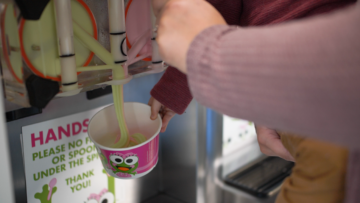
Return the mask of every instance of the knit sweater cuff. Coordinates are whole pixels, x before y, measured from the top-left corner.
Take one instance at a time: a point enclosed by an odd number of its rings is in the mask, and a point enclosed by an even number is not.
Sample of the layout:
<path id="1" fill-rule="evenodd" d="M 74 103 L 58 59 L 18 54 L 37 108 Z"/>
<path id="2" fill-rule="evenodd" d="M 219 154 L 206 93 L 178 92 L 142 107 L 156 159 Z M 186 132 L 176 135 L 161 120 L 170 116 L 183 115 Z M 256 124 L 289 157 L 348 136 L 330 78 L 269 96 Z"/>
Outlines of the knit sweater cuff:
<path id="1" fill-rule="evenodd" d="M 192 98 L 189 88 L 186 75 L 182 73 L 173 67 L 169 67 L 164 74 L 158 83 L 154 87 L 150 93 L 158 101 L 165 106 L 169 108 L 178 114 L 184 113 Z"/>
<path id="2" fill-rule="evenodd" d="M 209 92 L 216 92 L 212 88 L 217 85 L 218 81 L 214 81 L 212 75 L 213 73 L 211 69 L 212 66 L 210 65 L 214 59 L 209 56 L 210 49 L 214 47 L 214 43 L 225 33 L 233 30 L 238 28 L 225 25 L 216 25 L 206 29 L 196 36 L 192 42 L 187 53 L 187 73 L 188 81 L 192 95 L 199 103 L 203 104 L 207 104 L 209 102 L 205 102 L 210 98 Z"/>

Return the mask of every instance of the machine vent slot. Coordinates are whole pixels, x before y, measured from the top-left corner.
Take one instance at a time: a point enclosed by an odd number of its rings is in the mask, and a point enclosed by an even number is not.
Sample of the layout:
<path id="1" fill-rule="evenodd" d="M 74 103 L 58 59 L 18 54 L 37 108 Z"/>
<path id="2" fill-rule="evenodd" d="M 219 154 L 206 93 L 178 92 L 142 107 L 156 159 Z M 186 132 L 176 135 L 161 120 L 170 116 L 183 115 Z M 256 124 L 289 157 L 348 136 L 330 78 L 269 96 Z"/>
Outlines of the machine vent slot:
<path id="1" fill-rule="evenodd" d="M 111 86 L 107 86 L 104 88 L 100 88 L 89 91 L 86 92 L 86 96 L 88 100 L 91 100 L 105 95 L 110 94 L 112 93 L 112 89 Z"/>
<path id="2" fill-rule="evenodd" d="M 42 113 L 42 109 L 35 107 L 31 107 L 29 108 L 24 108 L 12 111 L 6 112 L 6 121 L 9 122 L 13 121 L 27 117 Z"/>

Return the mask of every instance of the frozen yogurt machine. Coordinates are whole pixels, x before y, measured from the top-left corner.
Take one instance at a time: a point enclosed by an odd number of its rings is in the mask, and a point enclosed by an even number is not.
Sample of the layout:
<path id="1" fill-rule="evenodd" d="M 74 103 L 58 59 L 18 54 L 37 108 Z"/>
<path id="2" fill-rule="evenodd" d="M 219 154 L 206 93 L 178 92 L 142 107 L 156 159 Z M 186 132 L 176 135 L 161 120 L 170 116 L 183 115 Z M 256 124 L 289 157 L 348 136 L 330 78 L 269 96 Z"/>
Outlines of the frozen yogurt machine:
<path id="1" fill-rule="evenodd" d="M 130 203 L 134 202 L 156 203 L 160 202 L 217 203 L 256 203 L 273 202 L 281 183 L 263 186 L 260 193 L 252 193 L 241 188 L 244 181 L 251 182 L 253 188 L 258 187 L 255 183 L 263 182 L 267 172 L 253 167 L 267 159 L 260 151 L 256 141 L 254 125 L 250 122 L 225 116 L 192 101 L 185 114 L 173 117 L 165 133 L 160 134 L 159 161 L 155 169 L 144 177 L 130 180 L 111 179 L 101 172 L 101 163 L 96 151 L 86 137 L 87 119 L 101 108 L 112 103 L 111 85 L 124 83 L 124 101 L 147 103 L 153 86 L 158 82 L 167 66 L 160 57 L 155 39 L 154 24 L 155 18 L 152 12 L 150 0 L 0 0 L 1 76 L 0 91 L 0 151 L 2 163 L 0 164 L 1 188 L 0 202 L 36 202 L 41 203 L 74 202 Z M 123 78 L 115 77 L 115 72 L 121 70 L 121 64 L 124 68 Z M 24 160 L 27 153 L 32 153 L 32 160 Z M 255 174 L 245 175 L 244 171 L 250 172 L 259 171 Z M 33 151 L 26 150 L 25 145 L 31 145 Z M 38 160 L 47 160 L 45 164 L 39 164 Z M 79 125 L 76 119 L 82 119 Z M 39 134 L 31 133 L 35 129 Z M 60 126 L 63 134 L 61 138 Z"/>

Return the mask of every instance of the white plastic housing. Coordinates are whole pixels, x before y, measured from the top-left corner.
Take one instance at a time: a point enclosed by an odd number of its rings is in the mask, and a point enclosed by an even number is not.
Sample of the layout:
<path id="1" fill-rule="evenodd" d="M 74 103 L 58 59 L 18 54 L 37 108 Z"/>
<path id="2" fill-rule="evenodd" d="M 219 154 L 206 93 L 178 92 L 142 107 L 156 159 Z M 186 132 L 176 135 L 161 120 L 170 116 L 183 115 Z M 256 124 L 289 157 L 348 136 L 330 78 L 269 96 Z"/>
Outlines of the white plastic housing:
<path id="1" fill-rule="evenodd" d="M 56 24 L 57 34 L 59 42 L 59 52 L 61 68 L 61 73 L 62 91 L 68 91 L 73 90 L 78 88 L 77 79 L 76 65 L 74 48 L 73 41 L 72 13 L 71 12 L 71 0 L 54 0 L 55 11 L 56 15 Z"/>

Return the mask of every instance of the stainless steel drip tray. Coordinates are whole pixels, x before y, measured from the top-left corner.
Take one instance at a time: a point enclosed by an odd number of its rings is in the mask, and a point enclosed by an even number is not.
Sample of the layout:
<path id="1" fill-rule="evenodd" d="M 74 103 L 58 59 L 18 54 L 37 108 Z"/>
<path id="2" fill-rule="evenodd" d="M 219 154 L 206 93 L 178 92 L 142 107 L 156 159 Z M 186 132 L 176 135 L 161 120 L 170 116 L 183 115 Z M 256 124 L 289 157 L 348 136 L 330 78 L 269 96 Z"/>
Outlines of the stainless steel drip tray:
<path id="1" fill-rule="evenodd" d="M 240 202 L 263 203 L 274 202 L 275 199 L 280 189 L 282 181 L 291 171 L 293 163 L 274 157 L 267 157 L 261 153 L 257 142 L 254 139 L 254 141 L 239 149 L 222 157 L 222 163 L 220 179 L 220 187 L 225 191 L 224 198 L 229 202 Z M 281 170 L 286 169 L 288 170 Z"/>
<path id="2" fill-rule="evenodd" d="M 241 168 L 228 175 L 225 179 L 226 183 L 251 194 L 257 197 L 264 198 L 271 196 L 276 193 L 279 189 L 283 181 L 286 177 L 290 175 L 292 167 L 294 166 L 294 162 L 287 161 L 277 157 L 267 157 L 267 158 L 253 165 L 245 170 Z"/>
<path id="3" fill-rule="evenodd" d="M 267 157 L 261 153 L 259 146 L 256 139 L 255 139 L 243 146 L 234 150 L 229 153 L 225 154 L 223 154 L 222 159 L 222 165 L 221 178 L 224 179 L 227 175 L 240 168 L 245 168 L 259 161 L 261 161 L 261 159 Z"/>
<path id="4" fill-rule="evenodd" d="M 221 168 L 218 172 L 218 179 L 217 183 L 219 187 L 223 190 L 223 202 L 242 203 L 273 203 L 276 197 L 277 191 L 269 198 L 260 198 L 253 195 L 232 185 L 226 183 L 226 178 L 235 171 L 243 171 L 260 162 L 266 158 L 266 156 L 262 154 L 257 143 L 256 138 L 254 140 L 231 152 L 232 153 L 223 154 L 221 164 Z"/>

